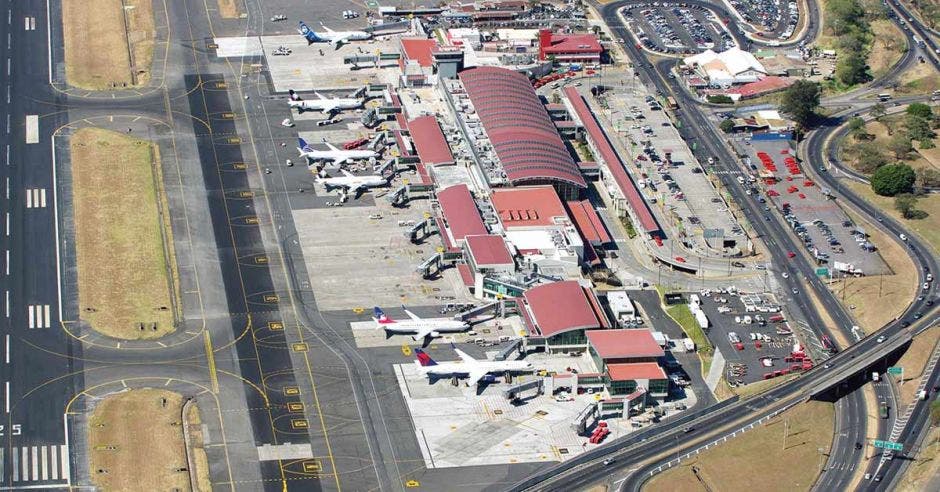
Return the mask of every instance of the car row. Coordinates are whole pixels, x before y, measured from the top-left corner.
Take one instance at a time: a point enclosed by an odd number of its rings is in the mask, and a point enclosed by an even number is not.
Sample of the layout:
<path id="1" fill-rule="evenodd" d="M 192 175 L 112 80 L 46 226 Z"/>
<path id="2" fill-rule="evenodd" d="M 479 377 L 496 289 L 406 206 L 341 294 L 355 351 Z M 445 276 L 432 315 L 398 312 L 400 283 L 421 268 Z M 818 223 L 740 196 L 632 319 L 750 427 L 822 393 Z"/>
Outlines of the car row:
<path id="1" fill-rule="evenodd" d="M 624 11 L 624 16 L 628 19 L 632 18 L 631 28 L 642 46 L 651 51 L 670 53 L 692 53 L 709 49 L 722 51 L 734 46 L 734 40 L 727 31 L 719 27 L 715 15 L 710 11 L 699 6 L 663 5 L 666 9 L 657 7 L 658 3 L 646 5 L 654 8 L 646 8 L 642 5 L 633 7 Z M 642 25 L 647 26 L 645 30 Z"/>
<path id="2" fill-rule="evenodd" d="M 783 0 L 730 0 L 731 5 L 746 22 L 764 29 L 764 33 L 772 35 L 776 34 L 778 39 L 787 39 L 791 37 L 799 21 L 799 9 L 796 0 L 791 0 L 784 5 Z"/>

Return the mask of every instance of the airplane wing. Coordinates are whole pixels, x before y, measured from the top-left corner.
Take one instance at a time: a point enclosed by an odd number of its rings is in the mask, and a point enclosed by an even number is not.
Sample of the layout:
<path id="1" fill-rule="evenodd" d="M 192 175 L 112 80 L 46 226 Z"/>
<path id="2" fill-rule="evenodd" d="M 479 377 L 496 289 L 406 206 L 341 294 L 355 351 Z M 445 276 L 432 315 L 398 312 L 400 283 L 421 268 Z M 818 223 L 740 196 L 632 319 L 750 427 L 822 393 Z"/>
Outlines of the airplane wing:
<path id="1" fill-rule="evenodd" d="M 421 340 L 430 335 L 434 331 L 432 327 L 423 327 L 425 328 L 418 329 L 415 334 L 413 338 L 416 341 Z"/>
<path id="2" fill-rule="evenodd" d="M 474 364 L 478 361 L 461 350 L 456 348 L 454 348 L 455 353 L 459 356 L 461 360 L 468 364 Z"/>
<path id="3" fill-rule="evenodd" d="M 348 36 L 343 36 L 331 39 L 330 44 L 334 45 L 337 49 L 338 48 L 342 45 L 348 43 L 350 37 Z"/>
<path id="4" fill-rule="evenodd" d="M 421 318 L 416 315 L 410 311 L 404 308 L 404 306 L 402 307 L 404 311 L 412 320 L 417 321 L 421 321 Z"/>
<path id="5" fill-rule="evenodd" d="M 327 142 L 324 142 L 325 145 L 332 151 L 336 152 L 340 152 L 340 149 L 339 149 L 333 145 Z"/>
<path id="6" fill-rule="evenodd" d="M 318 92 L 315 92 L 315 95 L 321 100 L 322 100 L 329 99 Z"/>
<path id="7" fill-rule="evenodd" d="M 467 386 L 472 386 L 476 385 L 481 379 L 487 375 L 487 371 L 480 369 L 473 369 L 468 374 Z"/>
<path id="8" fill-rule="evenodd" d="M 321 23 L 321 27 L 327 32 L 329 33 L 333 33 L 334 31 Z"/>
<path id="9" fill-rule="evenodd" d="M 352 173 L 345 169 L 340 169 L 340 170 L 346 177 L 353 178 L 355 177 Z"/>

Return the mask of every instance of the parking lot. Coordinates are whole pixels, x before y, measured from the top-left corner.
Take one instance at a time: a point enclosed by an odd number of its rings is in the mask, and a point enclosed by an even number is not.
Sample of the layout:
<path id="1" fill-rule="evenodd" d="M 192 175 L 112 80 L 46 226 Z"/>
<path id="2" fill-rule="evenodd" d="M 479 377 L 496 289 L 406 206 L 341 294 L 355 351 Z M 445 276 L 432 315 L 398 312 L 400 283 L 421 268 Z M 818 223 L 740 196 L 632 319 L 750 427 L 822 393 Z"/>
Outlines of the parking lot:
<path id="1" fill-rule="evenodd" d="M 711 49 L 715 51 L 723 51 L 735 45 L 734 39 L 720 22 L 715 14 L 709 10 L 700 7 L 676 4 L 651 4 L 635 6 L 621 11 L 627 22 L 627 26 L 638 42 L 651 51 L 669 54 L 691 54 Z"/>
<path id="2" fill-rule="evenodd" d="M 759 36 L 769 39 L 787 40 L 792 36 L 798 24 L 800 14 L 797 0 L 729 0 L 728 2 L 744 20 L 756 28 L 760 29 Z"/>
<path id="3" fill-rule="evenodd" d="M 856 225 L 842 209 L 836 199 L 830 198 L 828 190 L 803 176 L 801 165 L 790 152 L 789 144 L 782 140 L 751 140 L 747 147 L 750 160 L 744 162 L 752 174 L 762 173 L 775 175 L 780 179 L 774 184 L 755 181 L 751 198 L 763 202 L 766 220 L 771 220 L 770 214 L 775 211 L 783 215 L 784 220 L 802 241 L 807 253 L 821 265 L 832 269 L 834 277 L 841 274 L 875 275 L 891 272 L 889 268 L 877 251 L 877 246 L 869 242 L 866 231 Z"/>
<path id="4" fill-rule="evenodd" d="M 723 354 L 727 363 L 725 378 L 732 385 L 748 384 L 764 379 L 765 374 L 792 368 L 793 363 L 783 360 L 793 351 L 794 339 L 779 306 L 769 294 L 751 294 L 747 295 L 726 291 L 704 291 L 697 293 L 710 324 L 708 338 Z"/>
<path id="5" fill-rule="evenodd" d="M 610 111 L 604 111 L 616 133 L 611 132 L 611 137 L 618 134 L 635 159 L 631 161 L 625 160 L 631 173 L 656 214 L 663 218 L 659 223 L 671 225 L 675 232 L 673 236 L 703 256 L 720 254 L 731 255 L 739 253 L 744 237 L 744 232 L 730 212 L 722 197 L 709 180 L 698 161 L 673 125 L 668 113 L 655 98 L 642 88 L 631 85 L 612 88 L 601 97 Z M 706 230 L 711 237 L 720 231 L 722 241 L 705 241 Z M 677 252 L 674 256 L 683 257 Z"/>

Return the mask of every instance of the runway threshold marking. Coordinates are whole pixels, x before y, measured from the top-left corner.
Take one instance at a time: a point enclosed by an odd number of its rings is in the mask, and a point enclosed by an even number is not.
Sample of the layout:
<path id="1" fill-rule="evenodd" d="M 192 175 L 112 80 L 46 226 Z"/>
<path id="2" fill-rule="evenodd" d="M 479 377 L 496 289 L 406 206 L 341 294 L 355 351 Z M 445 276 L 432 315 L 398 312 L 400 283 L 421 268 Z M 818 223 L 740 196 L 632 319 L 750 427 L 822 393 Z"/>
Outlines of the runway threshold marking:
<path id="1" fill-rule="evenodd" d="M 26 115 L 26 144 L 34 144 L 39 142 L 39 124 L 38 115 Z"/>
<path id="2" fill-rule="evenodd" d="M 204 331 L 204 343 L 209 369 L 209 373 L 211 384 L 213 394 L 218 394 L 219 390 L 217 370 L 210 335 L 208 331 Z"/>

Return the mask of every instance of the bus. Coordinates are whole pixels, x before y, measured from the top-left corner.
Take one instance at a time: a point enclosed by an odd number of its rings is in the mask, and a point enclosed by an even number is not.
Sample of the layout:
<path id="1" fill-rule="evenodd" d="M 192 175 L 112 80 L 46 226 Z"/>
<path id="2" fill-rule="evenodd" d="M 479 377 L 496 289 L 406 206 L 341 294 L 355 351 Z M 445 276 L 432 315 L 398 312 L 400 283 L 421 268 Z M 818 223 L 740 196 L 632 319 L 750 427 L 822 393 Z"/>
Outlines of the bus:
<path id="1" fill-rule="evenodd" d="M 679 107 L 674 97 L 669 95 L 666 99 L 666 103 L 667 108 L 671 110 L 675 110 Z"/>
<path id="2" fill-rule="evenodd" d="M 881 102 L 885 102 L 891 99 L 891 97 L 892 97 L 890 93 L 879 93 L 877 97 Z"/>

